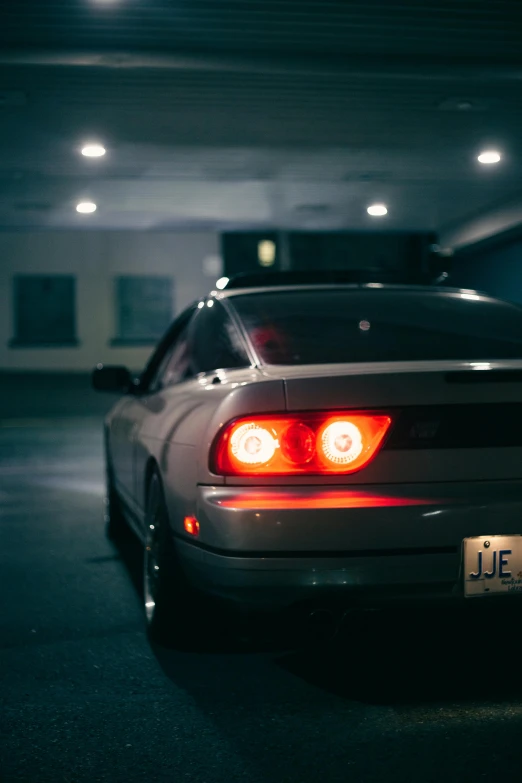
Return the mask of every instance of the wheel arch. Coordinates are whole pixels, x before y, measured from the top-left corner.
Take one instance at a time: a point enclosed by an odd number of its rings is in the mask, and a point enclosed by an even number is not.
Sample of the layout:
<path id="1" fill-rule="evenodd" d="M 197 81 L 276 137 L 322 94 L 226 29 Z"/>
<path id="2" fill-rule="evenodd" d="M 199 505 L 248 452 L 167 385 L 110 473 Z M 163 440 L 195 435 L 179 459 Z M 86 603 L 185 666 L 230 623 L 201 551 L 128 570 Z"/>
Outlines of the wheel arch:
<path id="1" fill-rule="evenodd" d="M 144 483 L 143 488 L 144 508 L 146 508 L 148 497 L 150 483 L 153 473 L 157 473 L 161 482 L 162 480 L 161 473 L 158 464 L 156 460 L 153 456 L 150 456 L 147 461 L 145 468 Z"/>

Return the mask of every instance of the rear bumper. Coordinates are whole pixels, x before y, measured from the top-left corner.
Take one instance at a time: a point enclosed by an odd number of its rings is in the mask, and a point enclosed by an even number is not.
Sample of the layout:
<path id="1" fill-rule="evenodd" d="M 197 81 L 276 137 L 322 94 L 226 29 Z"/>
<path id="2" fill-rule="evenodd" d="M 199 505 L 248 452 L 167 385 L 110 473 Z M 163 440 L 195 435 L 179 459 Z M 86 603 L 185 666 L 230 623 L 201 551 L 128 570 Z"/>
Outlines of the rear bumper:
<path id="1" fill-rule="evenodd" d="M 249 606 L 270 609 L 283 608 L 295 603 L 338 600 L 347 605 L 371 604 L 376 605 L 396 601 L 462 599 L 461 556 L 462 539 L 469 536 L 520 533 L 522 529 L 522 481 L 443 485 L 422 485 L 341 489 L 337 487 L 200 487 L 196 513 L 202 530 L 199 541 L 178 537 L 177 547 L 184 568 L 192 582 L 205 592 Z"/>
<path id="2" fill-rule="evenodd" d="M 299 554 L 285 557 L 264 556 L 256 557 L 229 556 L 207 550 L 180 540 L 178 549 L 185 571 L 192 582 L 201 590 L 216 597 L 254 609 L 271 610 L 283 609 L 297 603 L 341 603 L 345 606 L 368 605 L 374 606 L 395 602 L 408 602 L 422 600 L 444 600 L 462 597 L 459 578 L 460 557 L 458 552 L 447 554 L 389 555 L 366 557 L 304 557 Z"/>

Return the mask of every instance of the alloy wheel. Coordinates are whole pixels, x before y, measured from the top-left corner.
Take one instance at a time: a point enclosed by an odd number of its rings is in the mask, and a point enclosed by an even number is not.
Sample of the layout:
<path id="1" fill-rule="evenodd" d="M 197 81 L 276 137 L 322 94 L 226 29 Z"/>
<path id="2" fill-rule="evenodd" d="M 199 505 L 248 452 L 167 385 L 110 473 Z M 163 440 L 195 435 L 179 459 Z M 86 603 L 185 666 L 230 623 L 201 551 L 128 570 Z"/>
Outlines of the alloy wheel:
<path id="1" fill-rule="evenodd" d="M 158 596 L 161 561 L 161 536 L 162 514 L 162 501 L 157 480 L 152 479 L 147 506 L 146 521 L 146 535 L 144 555 L 144 595 L 145 611 L 148 622 L 151 622 L 154 616 Z"/>

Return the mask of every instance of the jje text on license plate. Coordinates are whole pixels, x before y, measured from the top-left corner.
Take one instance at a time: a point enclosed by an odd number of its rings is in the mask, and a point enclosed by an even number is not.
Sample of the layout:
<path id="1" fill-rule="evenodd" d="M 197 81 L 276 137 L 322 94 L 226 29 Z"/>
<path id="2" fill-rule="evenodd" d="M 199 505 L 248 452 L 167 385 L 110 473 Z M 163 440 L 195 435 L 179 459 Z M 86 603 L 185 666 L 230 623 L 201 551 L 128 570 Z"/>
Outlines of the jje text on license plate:
<path id="1" fill-rule="evenodd" d="M 474 596 L 522 592 L 522 535 L 509 535 L 507 536 L 484 536 L 464 539 L 464 591 L 466 596 Z"/>

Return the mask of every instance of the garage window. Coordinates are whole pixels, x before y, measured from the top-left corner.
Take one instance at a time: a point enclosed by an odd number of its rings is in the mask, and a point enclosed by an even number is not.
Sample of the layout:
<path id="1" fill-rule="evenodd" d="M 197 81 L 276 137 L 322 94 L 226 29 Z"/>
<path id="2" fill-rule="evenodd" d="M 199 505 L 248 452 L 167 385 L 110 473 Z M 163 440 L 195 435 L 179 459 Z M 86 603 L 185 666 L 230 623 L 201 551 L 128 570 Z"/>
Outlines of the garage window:
<path id="1" fill-rule="evenodd" d="M 65 347 L 77 344 L 76 333 L 76 281 L 73 276 L 57 275 L 41 276 L 21 275 L 13 279 L 14 335 L 11 345 L 22 347 Z"/>
<path id="2" fill-rule="evenodd" d="M 173 309 L 174 287 L 172 278 L 159 276 L 122 276 L 115 279 L 115 300 L 117 334 L 112 344 L 148 344 L 155 343 L 164 333 L 172 321 L 173 315 Z"/>

